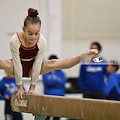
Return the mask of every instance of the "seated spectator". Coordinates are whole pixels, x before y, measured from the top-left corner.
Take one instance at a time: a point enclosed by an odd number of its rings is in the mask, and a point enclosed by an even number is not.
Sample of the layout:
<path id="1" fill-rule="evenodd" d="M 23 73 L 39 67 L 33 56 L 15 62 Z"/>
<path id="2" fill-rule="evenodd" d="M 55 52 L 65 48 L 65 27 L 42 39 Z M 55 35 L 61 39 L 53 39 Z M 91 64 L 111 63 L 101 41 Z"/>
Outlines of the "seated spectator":
<path id="1" fill-rule="evenodd" d="M 22 114 L 17 112 L 13 112 L 11 109 L 10 101 L 12 94 L 17 92 L 17 87 L 15 82 L 15 78 L 14 78 L 9 75 L 7 75 L 7 76 L 3 78 L 0 82 L 0 100 L 5 100 L 5 111 L 4 112 L 5 116 L 5 120 L 23 120 L 22 115 Z"/>
<path id="2" fill-rule="evenodd" d="M 107 83 L 106 81 L 105 90 L 104 91 L 107 99 L 112 100 L 120 100 L 120 74 L 115 73 L 118 71 L 119 67 L 118 62 L 113 60 L 114 61 L 110 61 L 110 63 L 107 68 L 108 74 L 109 72 Z"/>

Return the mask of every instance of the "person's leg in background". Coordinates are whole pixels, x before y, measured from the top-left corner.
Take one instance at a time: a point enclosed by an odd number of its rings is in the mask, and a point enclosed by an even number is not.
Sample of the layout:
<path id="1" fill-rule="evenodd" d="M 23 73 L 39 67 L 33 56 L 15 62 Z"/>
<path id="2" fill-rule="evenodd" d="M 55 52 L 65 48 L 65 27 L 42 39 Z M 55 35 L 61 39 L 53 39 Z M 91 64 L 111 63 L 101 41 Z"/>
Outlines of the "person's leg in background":
<path id="1" fill-rule="evenodd" d="M 13 120 L 13 113 L 11 109 L 10 102 L 10 100 L 5 100 L 5 112 L 4 110 L 5 114 L 5 120 Z"/>
<path id="2" fill-rule="evenodd" d="M 13 120 L 23 120 L 22 114 L 18 112 L 13 112 Z"/>
<path id="3" fill-rule="evenodd" d="M 13 120 L 13 118 L 11 114 L 5 114 L 5 120 Z"/>
<path id="4" fill-rule="evenodd" d="M 84 91 L 83 94 L 83 98 L 87 98 L 98 99 L 105 99 L 105 96 L 103 92 L 101 91 Z"/>
<path id="5" fill-rule="evenodd" d="M 60 120 L 60 117 L 53 117 L 53 120 Z"/>
<path id="6" fill-rule="evenodd" d="M 46 120 L 50 120 L 50 116 L 48 116 L 44 119 Z"/>

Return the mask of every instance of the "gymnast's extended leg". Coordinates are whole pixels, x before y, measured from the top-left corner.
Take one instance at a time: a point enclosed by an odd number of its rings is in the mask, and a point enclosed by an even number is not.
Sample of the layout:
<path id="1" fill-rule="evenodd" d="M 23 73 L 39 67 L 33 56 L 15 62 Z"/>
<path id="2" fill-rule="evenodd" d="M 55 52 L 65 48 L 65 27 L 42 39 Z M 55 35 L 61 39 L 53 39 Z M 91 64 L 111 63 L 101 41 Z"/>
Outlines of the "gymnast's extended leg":
<path id="1" fill-rule="evenodd" d="M 81 62 L 83 62 L 87 64 L 90 63 L 91 59 L 99 52 L 95 49 L 92 49 L 80 55 L 73 57 L 62 60 L 56 60 L 56 59 L 48 61 L 43 61 L 41 69 L 41 73 L 39 74 L 44 74 L 54 70 L 65 69 L 71 68 L 72 67 L 80 63 Z"/>
<path id="2" fill-rule="evenodd" d="M 11 59 L 0 59 L 0 69 L 2 69 L 9 75 L 13 77 L 14 77 L 13 70 L 13 64 Z"/>

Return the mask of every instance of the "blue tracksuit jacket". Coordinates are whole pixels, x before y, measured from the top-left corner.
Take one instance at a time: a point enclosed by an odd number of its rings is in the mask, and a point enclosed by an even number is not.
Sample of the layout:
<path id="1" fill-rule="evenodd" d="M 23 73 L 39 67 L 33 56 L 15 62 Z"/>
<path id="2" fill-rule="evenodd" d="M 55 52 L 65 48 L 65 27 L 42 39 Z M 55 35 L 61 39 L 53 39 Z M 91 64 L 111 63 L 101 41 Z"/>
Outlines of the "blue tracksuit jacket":
<path id="1" fill-rule="evenodd" d="M 107 98 L 113 100 L 120 100 L 120 74 L 114 73 L 112 75 L 111 73 L 108 77 L 108 79 L 105 86 L 104 92 Z"/>
<path id="2" fill-rule="evenodd" d="M 43 75 L 44 89 L 44 93 L 48 95 L 52 95 L 63 96 L 65 95 L 65 85 L 66 81 L 67 81 L 64 73 L 60 70 L 56 70 L 55 72 L 50 72 L 46 74 Z"/>
<path id="3" fill-rule="evenodd" d="M 5 100 L 5 95 L 8 95 L 11 99 L 12 94 L 17 92 L 16 81 L 15 83 L 15 78 L 14 78 L 10 80 L 6 77 L 4 77 L 0 82 L 0 95 L 1 93 L 0 98 L 1 100 Z"/>
<path id="4" fill-rule="evenodd" d="M 107 73 L 106 69 L 107 65 L 106 65 L 108 63 L 102 58 L 100 58 L 104 60 L 99 64 L 95 63 L 92 59 L 91 64 L 84 65 L 86 64 L 81 65 L 79 78 L 78 79 L 78 84 L 81 90 L 84 91 L 103 91 L 105 86 L 104 80 L 105 74 L 107 77 Z M 103 66 L 102 63 L 104 64 Z M 103 63 L 106 63 L 106 64 L 105 64 Z"/>

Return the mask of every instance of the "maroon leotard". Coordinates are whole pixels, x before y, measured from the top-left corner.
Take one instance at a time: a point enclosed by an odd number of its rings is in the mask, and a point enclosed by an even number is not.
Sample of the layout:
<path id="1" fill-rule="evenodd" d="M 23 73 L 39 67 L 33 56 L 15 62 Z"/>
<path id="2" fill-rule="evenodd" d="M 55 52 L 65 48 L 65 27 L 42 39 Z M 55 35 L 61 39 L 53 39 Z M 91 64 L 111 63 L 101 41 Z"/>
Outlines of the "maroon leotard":
<path id="1" fill-rule="evenodd" d="M 38 48 L 37 43 L 35 46 L 31 47 L 28 48 L 27 46 L 27 48 L 22 45 L 21 45 L 19 49 L 21 62 L 23 70 L 23 77 L 29 77 L 29 73 L 33 65 L 35 59 L 35 55 L 36 56 L 39 49 Z M 29 60 L 30 59 L 32 60 Z"/>

